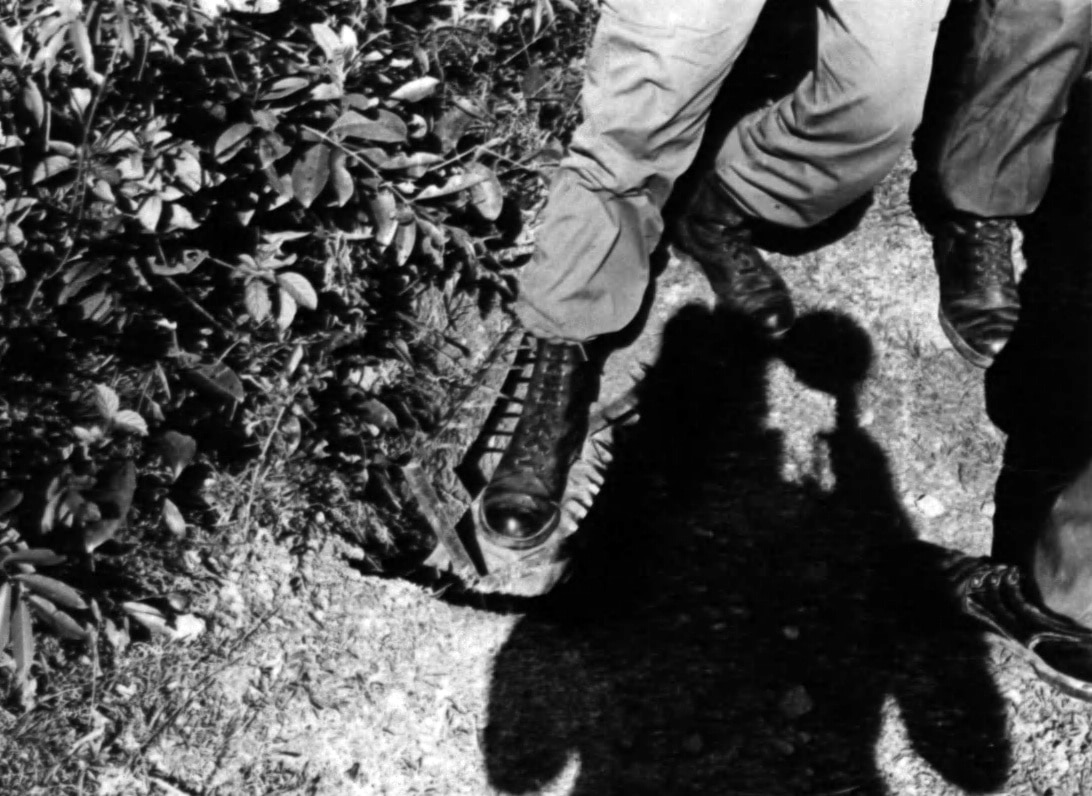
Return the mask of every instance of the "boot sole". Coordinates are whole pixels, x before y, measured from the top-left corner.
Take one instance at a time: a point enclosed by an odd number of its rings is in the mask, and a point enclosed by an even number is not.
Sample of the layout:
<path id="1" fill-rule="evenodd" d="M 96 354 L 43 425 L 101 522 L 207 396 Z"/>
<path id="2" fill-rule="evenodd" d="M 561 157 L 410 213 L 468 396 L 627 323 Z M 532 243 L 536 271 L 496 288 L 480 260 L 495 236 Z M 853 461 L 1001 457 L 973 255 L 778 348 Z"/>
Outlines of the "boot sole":
<path id="1" fill-rule="evenodd" d="M 994 363 L 994 358 L 980 353 L 971 348 L 953 327 L 941 308 L 938 312 L 938 316 L 941 327 L 952 346 L 960 356 L 973 365 L 984 369 L 988 368 Z"/>
<path id="2" fill-rule="evenodd" d="M 1033 670 L 1039 678 L 1056 689 L 1076 699 L 1086 702 L 1092 703 L 1092 683 L 1071 676 L 1057 670 L 1052 667 L 1032 649 L 1006 636 L 997 635 L 995 631 L 991 631 L 1001 642 L 1004 646 L 1030 665 Z"/>

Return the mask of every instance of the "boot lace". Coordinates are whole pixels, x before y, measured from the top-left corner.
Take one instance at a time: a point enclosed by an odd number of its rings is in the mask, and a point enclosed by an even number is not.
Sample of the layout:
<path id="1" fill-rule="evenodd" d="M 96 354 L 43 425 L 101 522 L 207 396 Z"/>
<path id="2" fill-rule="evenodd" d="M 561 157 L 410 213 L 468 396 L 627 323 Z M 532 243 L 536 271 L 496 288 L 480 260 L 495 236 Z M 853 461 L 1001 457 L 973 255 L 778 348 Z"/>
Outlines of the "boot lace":
<path id="1" fill-rule="evenodd" d="M 957 244 L 960 248 L 961 258 L 978 281 L 992 281 L 1001 284 L 1009 279 L 1008 271 L 1011 267 L 1012 232 L 1007 222 L 996 220 L 976 220 L 969 225 L 963 234 L 959 236 Z"/>
<path id="2" fill-rule="evenodd" d="M 526 403 L 520 423 L 518 447 L 513 458 L 515 462 L 527 466 L 548 460 L 555 443 L 566 431 L 566 382 L 571 376 L 566 360 L 571 355 L 566 345 L 545 345 L 540 351 L 543 362 L 538 381 L 530 383 L 525 399 Z"/>

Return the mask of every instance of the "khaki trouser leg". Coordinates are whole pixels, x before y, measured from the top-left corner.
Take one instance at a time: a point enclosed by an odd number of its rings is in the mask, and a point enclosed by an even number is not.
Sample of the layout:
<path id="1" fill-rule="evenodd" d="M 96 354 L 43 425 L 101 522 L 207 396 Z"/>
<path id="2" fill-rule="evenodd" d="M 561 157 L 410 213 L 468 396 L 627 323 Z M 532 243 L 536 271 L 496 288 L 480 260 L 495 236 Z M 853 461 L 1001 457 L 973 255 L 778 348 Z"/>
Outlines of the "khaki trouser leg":
<path id="1" fill-rule="evenodd" d="M 978 0 L 970 35 L 970 48 L 959 77 L 953 111 L 942 133 L 933 163 L 922 164 L 927 171 L 933 172 L 943 201 L 951 208 L 985 217 L 1007 217 L 1031 214 L 1044 196 L 1050 178 L 1057 132 L 1066 111 L 1071 87 L 1086 67 L 1092 45 L 1092 0 Z"/>
<path id="2" fill-rule="evenodd" d="M 585 118 L 556 177 L 538 234 L 535 256 L 523 274 L 516 313 L 531 332 L 541 337 L 578 342 L 621 329 L 636 315 L 649 281 L 649 256 L 663 231 L 660 211 L 677 177 L 690 165 L 700 141 L 712 99 L 750 33 L 764 0 L 604 0 L 603 12 L 589 56 L 583 100 Z M 932 46 L 947 0 L 827 0 L 820 15 L 820 53 L 816 69 L 789 98 L 744 120 L 730 135 L 717 160 L 717 171 L 739 202 L 756 216 L 778 223 L 804 227 L 825 218 L 872 187 L 896 161 L 918 123 L 931 65 Z"/>
<path id="3" fill-rule="evenodd" d="M 638 312 L 649 281 L 649 258 L 663 231 L 660 212 L 676 179 L 690 166 L 699 145 L 711 102 L 750 33 L 764 0 L 605 0 L 588 58 L 583 97 L 584 121 L 574 135 L 570 151 L 557 172 L 536 238 L 536 253 L 522 275 L 516 313 L 531 332 L 544 338 L 579 342 L 623 328 Z"/>
<path id="4" fill-rule="evenodd" d="M 768 221 L 792 227 L 806 227 L 822 221 L 870 190 L 894 165 L 907 146 L 920 121 L 932 65 L 933 48 L 939 24 L 947 8 L 947 0 L 829 0 L 819 6 L 817 64 L 790 96 L 743 119 L 730 133 L 717 157 L 716 169 L 731 194 L 749 212 Z"/>

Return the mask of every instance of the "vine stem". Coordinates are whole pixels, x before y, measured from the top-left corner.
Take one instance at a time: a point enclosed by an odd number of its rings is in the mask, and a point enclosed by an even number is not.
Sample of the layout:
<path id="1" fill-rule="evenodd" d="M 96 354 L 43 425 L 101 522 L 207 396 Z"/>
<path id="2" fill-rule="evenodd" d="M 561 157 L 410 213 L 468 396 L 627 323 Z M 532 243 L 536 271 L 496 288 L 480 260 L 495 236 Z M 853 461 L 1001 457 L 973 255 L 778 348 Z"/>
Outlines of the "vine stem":
<path id="1" fill-rule="evenodd" d="M 241 515 L 243 529 L 249 526 L 254 502 L 256 498 L 257 484 L 267 471 L 267 456 L 273 440 L 290 406 L 294 405 L 295 399 L 302 390 L 303 386 L 297 386 L 283 403 L 265 440 L 252 476 L 247 499 Z"/>

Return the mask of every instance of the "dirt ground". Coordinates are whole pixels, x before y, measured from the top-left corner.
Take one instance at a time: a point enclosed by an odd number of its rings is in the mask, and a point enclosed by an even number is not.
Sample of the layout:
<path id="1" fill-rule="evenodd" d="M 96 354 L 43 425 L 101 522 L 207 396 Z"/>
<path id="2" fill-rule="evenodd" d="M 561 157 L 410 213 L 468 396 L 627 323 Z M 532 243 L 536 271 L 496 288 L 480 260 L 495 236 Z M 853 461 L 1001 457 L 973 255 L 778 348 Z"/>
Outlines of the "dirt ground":
<path id="1" fill-rule="evenodd" d="M 928 240 L 906 206 L 907 161 L 880 189 L 857 228 L 831 245 L 800 255 L 773 257 L 794 291 L 802 317 L 784 346 L 763 347 L 729 318 L 709 312 L 710 291 L 694 268 L 673 260 L 660 277 L 644 334 L 612 359 L 602 398 L 620 394 L 643 372 L 640 421 L 618 433 L 604 486 L 578 534 L 572 576 L 543 610 L 507 614 L 398 579 L 363 577 L 354 566 L 355 552 L 338 539 L 318 542 L 300 559 L 259 533 L 243 547 L 220 582 L 211 635 L 228 651 L 202 674 L 179 716 L 141 752 L 139 765 L 113 767 L 99 779 L 99 794 L 494 794 L 822 794 L 1082 794 L 1092 791 L 1092 710 L 1042 684 L 1028 667 L 995 643 L 963 630 L 922 620 L 947 596 L 934 559 L 908 543 L 916 539 L 976 554 L 988 553 L 1005 435 L 987 418 L 985 378 L 951 351 L 935 320 L 936 283 Z"/>

